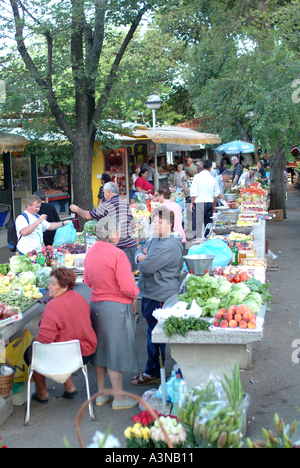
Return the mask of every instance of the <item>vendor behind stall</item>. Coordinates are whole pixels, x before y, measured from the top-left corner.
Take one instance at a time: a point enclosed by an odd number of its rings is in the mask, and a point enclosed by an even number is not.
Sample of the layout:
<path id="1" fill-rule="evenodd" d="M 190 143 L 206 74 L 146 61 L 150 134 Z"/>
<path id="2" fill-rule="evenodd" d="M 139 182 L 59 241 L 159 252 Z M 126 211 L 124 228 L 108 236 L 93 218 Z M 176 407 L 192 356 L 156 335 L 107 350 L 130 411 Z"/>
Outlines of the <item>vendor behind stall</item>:
<path id="1" fill-rule="evenodd" d="M 41 199 L 35 195 L 30 195 L 26 201 L 26 205 L 25 216 L 22 214 L 18 216 L 15 223 L 16 227 L 18 241 L 17 246 L 17 251 L 21 254 L 25 254 L 34 250 L 41 250 L 43 241 L 43 233 L 47 230 L 55 230 L 62 227 L 71 221 L 47 222 L 47 214 L 38 215 L 41 207 Z"/>
<path id="2" fill-rule="evenodd" d="M 148 174 L 148 169 L 149 168 L 145 167 L 140 171 L 139 176 L 136 180 L 135 185 L 137 193 L 138 192 L 142 192 L 146 194 L 151 193 L 153 196 L 154 190 L 153 185 L 147 180 Z"/>

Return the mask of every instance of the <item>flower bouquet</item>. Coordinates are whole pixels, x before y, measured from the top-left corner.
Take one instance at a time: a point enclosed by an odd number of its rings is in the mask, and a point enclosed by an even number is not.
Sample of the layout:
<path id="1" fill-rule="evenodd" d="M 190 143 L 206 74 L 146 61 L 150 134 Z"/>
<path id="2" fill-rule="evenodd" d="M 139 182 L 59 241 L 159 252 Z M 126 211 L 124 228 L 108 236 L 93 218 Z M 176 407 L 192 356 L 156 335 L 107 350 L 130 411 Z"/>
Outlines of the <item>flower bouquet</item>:
<path id="1" fill-rule="evenodd" d="M 148 411 L 144 411 L 131 419 L 134 424 L 133 427 L 129 427 L 125 430 L 124 434 L 126 438 L 127 448 L 168 448 L 165 434 L 157 420 L 154 420 L 153 416 Z M 183 448 L 186 437 L 186 433 L 184 428 L 178 421 L 177 417 L 173 416 L 166 416 L 158 414 L 159 420 L 169 437 L 175 448 Z"/>

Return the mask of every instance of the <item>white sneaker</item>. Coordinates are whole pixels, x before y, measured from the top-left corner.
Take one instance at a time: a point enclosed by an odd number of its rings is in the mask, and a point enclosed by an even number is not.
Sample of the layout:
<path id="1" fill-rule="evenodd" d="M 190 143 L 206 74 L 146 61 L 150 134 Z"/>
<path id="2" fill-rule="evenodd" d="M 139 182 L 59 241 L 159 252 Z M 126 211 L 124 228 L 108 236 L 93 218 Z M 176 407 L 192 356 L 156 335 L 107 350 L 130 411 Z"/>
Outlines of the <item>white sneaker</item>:
<path id="1" fill-rule="evenodd" d="M 113 401 L 113 397 L 112 395 L 108 395 L 106 396 L 98 396 L 96 399 L 96 406 L 101 406 L 111 401 Z"/>
<path id="2" fill-rule="evenodd" d="M 116 410 L 125 409 L 129 409 L 138 406 L 138 401 L 135 400 L 127 396 L 125 396 L 124 400 L 120 401 L 118 401 L 114 400 L 112 404 L 112 409 Z"/>

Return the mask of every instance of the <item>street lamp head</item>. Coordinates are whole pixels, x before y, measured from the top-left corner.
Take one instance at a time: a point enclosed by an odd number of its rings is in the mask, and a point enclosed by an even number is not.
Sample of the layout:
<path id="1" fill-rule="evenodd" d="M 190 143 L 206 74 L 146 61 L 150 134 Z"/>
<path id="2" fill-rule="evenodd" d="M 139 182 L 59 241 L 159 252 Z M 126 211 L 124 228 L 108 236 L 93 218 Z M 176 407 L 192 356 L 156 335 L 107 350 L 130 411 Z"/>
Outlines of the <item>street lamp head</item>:
<path id="1" fill-rule="evenodd" d="M 149 109 L 156 110 L 160 108 L 162 104 L 162 101 L 156 92 L 153 93 L 153 94 L 148 97 L 146 102 L 145 103 Z"/>

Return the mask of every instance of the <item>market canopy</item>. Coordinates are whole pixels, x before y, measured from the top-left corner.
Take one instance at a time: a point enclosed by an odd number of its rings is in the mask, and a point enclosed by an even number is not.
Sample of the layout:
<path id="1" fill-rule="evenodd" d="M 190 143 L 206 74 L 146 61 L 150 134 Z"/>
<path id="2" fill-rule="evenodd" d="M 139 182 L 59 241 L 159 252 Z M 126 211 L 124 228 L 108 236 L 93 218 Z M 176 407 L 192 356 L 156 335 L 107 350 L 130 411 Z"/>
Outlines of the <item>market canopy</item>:
<path id="1" fill-rule="evenodd" d="M 214 150 L 215 153 L 221 154 L 226 153 L 224 154 L 235 155 L 240 153 L 245 154 L 254 153 L 254 146 L 252 143 L 241 141 L 236 141 L 238 140 L 234 141 L 223 144 L 215 149 Z"/>
<path id="2" fill-rule="evenodd" d="M 133 137 L 139 140 L 150 140 L 154 143 L 165 144 L 190 145 L 212 144 L 221 143 L 222 139 L 217 135 L 206 133 L 201 133 L 191 129 L 187 128 L 170 126 L 168 127 L 157 127 L 155 131 L 144 126 L 138 126 L 132 133 Z"/>
<path id="3" fill-rule="evenodd" d="M 29 141 L 24 137 L 17 135 L 10 134 L 4 133 L 0 133 L 0 154 L 8 152 L 22 152 L 29 143 Z"/>

